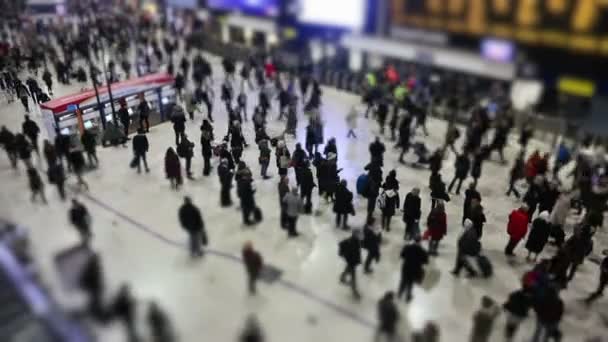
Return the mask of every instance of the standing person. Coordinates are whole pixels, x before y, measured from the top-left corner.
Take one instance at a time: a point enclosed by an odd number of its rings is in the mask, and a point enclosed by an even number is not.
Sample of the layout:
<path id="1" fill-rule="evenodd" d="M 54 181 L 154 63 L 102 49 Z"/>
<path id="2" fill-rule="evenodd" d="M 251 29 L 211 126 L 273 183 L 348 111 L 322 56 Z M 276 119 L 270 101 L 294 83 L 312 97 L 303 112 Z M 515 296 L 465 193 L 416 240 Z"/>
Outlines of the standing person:
<path id="1" fill-rule="evenodd" d="M 384 335 L 388 341 L 393 341 L 396 337 L 397 324 L 400 319 L 400 315 L 397 307 L 394 301 L 394 292 L 388 291 L 377 304 L 377 312 L 379 324 L 375 336 L 374 341 L 379 342 Z"/>
<path id="2" fill-rule="evenodd" d="M 372 273 L 371 263 L 375 260 L 377 264 L 380 260 L 380 246 L 382 238 L 382 234 L 380 229 L 376 229 L 372 219 L 367 221 L 363 231 L 363 236 L 362 247 L 368 251 L 364 264 L 364 272 L 368 274 Z"/>
<path id="3" fill-rule="evenodd" d="M 190 197 L 186 196 L 182 205 L 179 210 L 178 215 L 181 226 L 186 231 L 189 236 L 189 244 L 191 257 L 202 257 L 204 253 L 203 254 L 202 245 L 206 246 L 208 242 L 204 222 L 200 210 L 195 206 L 193 204 Z"/>
<path id="4" fill-rule="evenodd" d="M 285 216 L 286 222 L 286 228 L 288 232 L 288 237 L 297 237 L 299 234 L 296 228 L 297 221 L 299 214 L 303 207 L 302 199 L 298 195 L 298 191 L 297 187 L 292 187 L 291 191 L 284 195 L 282 201 L 284 205 Z"/>
<path id="5" fill-rule="evenodd" d="M 560 298 L 557 290 L 549 287 L 544 295 L 536 299 L 533 307 L 536 313 L 537 319 L 535 332 L 532 338 L 532 342 L 548 341 L 552 337 L 557 341 L 561 341 L 561 333 L 559 330 L 559 324 L 564 313 L 564 303 Z"/>
<path id="6" fill-rule="evenodd" d="M 300 143 L 296 143 L 295 149 L 292 155 L 291 164 L 293 166 L 295 173 L 296 183 L 299 187 L 301 180 L 301 176 L 304 166 L 308 159 L 306 152 L 302 148 Z"/>
<path id="7" fill-rule="evenodd" d="M 234 175 L 233 171 L 229 166 L 228 159 L 222 158 L 219 165 L 218 170 L 218 176 L 220 181 L 221 187 L 220 203 L 222 207 L 227 207 L 232 205 L 232 202 L 230 194 L 230 190 L 232 187 L 232 182 Z"/>
<path id="8" fill-rule="evenodd" d="M 310 163 L 306 160 L 302 169 L 300 179 L 300 191 L 301 197 L 304 202 L 304 214 L 312 214 L 312 192 L 316 185 L 314 182 L 313 174 L 310 168 Z"/>
<path id="9" fill-rule="evenodd" d="M 356 139 L 357 137 L 355 133 L 356 128 L 357 130 L 358 113 L 356 108 L 357 107 L 353 105 L 349 111 L 346 117 L 346 121 L 348 129 L 347 138 L 348 138 L 352 137 Z"/>
<path id="10" fill-rule="evenodd" d="M 399 136 L 398 145 L 401 149 L 400 157 L 399 158 L 399 162 L 403 164 L 405 163 L 403 159 L 405 155 L 409 150 L 412 131 L 411 127 L 412 125 L 412 115 L 406 114 L 403 118 L 400 124 L 399 131 Z"/>
<path id="11" fill-rule="evenodd" d="M 28 137 L 34 150 L 39 156 L 40 154 L 38 146 L 38 137 L 40 133 L 40 130 L 38 126 L 35 122 L 31 120 L 29 115 L 25 115 L 25 120 L 22 125 L 22 131 L 24 135 Z"/>
<path id="12" fill-rule="evenodd" d="M 475 206 L 480 205 L 482 199 L 480 193 L 478 192 L 474 183 L 470 183 L 469 188 L 465 192 L 465 196 L 463 208 L 463 214 L 462 223 L 464 226 L 464 222 L 467 218 L 471 218 L 473 209 Z"/>
<path id="13" fill-rule="evenodd" d="M 419 239 L 414 239 L 412 243 L 405 245 L 401 252 L 400 256 L 402 260 L 401 276 L 398 294 L 398 298 L 401 298 L 405 292 L 407 302 L 411 301 L 413 297 L 412 294 L 412 290 L 415 283 L 419 283 L 423 280 L 425 272 L 424 271 L 424 267 L 428 262 L 428 253 L 420 246 Z"/>
<path id="14" fill-rule="evenodd" d="M 471 220 L 467 219 L 464 224 L 464 230 L 457 242 L 457 251 L 455 267 L 452 273 L 454 276 L 458 277 L 462 268 L 465 268 L 469 277 L 475 277 L 477 273 L 470 264 L 467 257 L 474 256 L 478 256 L 481 246 Z"/>
<path id="15" fill-rule="evenodd" d="M 35 202 L 37 196 L 41 196 L 40 197 L 45 205 L 47 202 L 44 190 L 44 184 L 38 172 L 35 168 L 31 167 L 27 169 L 27 173 L 30 189 L 32 194 L 31 197 L 31 202 Z"/>
<path id="16" fill-rule="evenodd" d="M 17 84 L 15 87 L 15 92 L 17 96 L 21 101 L 23 106 L 24 106 L 25 111 L 29 113 L 30 111 L 29 107 L 28 100 L 31 95 L 29 91 L 25 85 L 21 82 L 19 80 Z"/>
<path id="17" fill-rule="evenodd" d="M 413 188 L 407 195 L 404 202 L 403 209 L 403 220 L 406 226 L 404 240 L 408 241 L 410 240 L 414 240 L 420 237 L 419 221 L 421 217 L 421 200 L 419 195 L 420 191 L 419 188 Z"/>
<path id="18" fill-rule="evenodd" d="M 173 111 L 171 118 L 171 122 L 173 123 L 173 128 L 175 136 L 175 145 L 178 146 L 180 145 L 180 139 L 185 133 L 185 125 L 186 119 L 184 111 L 181 106 L 176 106 Z"/>
<path id="19" fill-rule="evenodd" d="M 480 148 L 473 156 L 473 160 L 471 170 L 471 176 L 474 180 L 474 182 L 477 186 L 478 181 L 481 176 L 483 163 L 485 160 L 487 153 L 484 148 Z"/>
<path id="20" fill-rule="evenodd" d="M 380 196 L 379 201 L 381 205 L 379 206 L 382 212 L 382 227 L 385 231 L 390 232 L 390 226 L 392 218 L 395 214 L 396 211 L 400 206 L 398 193 L 391 189 L 384 191 Z"/>
<path id="21" fill-rule="evenodd" d="M 533 222 L 525 247 L 528 251 L 528 255 L 525 259 L 529 261 L 531 259 L 531 255 L 534 254 L 533 262 L 537 262 L 538 256 L 542 251 L 548 240 L 551 232 L 551 227 L 549 221 L 549 212 L 543 211 Z"/>
<path id="22" fill-rule="evenodd" d="M 270 177 L 267 173 L 268 167 L 270 162 L 271 154 L 271 150 L 269 146 L 269 140 L 265 138 L 258 141 L 259 155 L 258 160 L 260 164 L 261 168 L 261 177 L 264 179 L 269 179 Z"/>
<path id="23" fill-rule="evenodd" d="M 441 177 L 440 173 L 434 173 L 436 174 L 431 174 L 430 178 L 430 182 L 429 186 L 431 190 L 431 194 L 432 204 L 431 208 L 435 208 L 438 203 L 443 201 L 448 202 L 450 201 L 450 197 L 446 190 L 446 186 Z"/>
<path id="24" fill-rule="evenodd" d="M 376 136 L 375 141 L 370 144 L 369 149 L 370 154 L 371 158 L 371 164 L 376 164 L 380 166 L 383 166 L 383 156 L 386 150 L 385 145 L 381 142 L 380 137 Z"/>
<path id="25" fill-rule="evenodd" d="M 143 128 L 138 128 L 137 135 L 133 138 L 132 145 L 134 156 L 134 162 L 137 166 L 137 172 L 141 174 L 141 161 L 143 161 L 145 172 L 149 174 L 149 170 L 147 162 L 146 155 L 149 149 L 149 143 Z"/>
<path id="26" fill-rule="evenodd" d="M 185 159 L 185 164 L 187 178 L 192 180 L 191 162 L 194 155 L 194 143 L 188 140 L 188 136 L 184 133 L 180 136 L 182 137 L 177 149 L 178 156 L 179 156 Z"/>
<path id="27" fill-rule="evenodd" d="M 387 117 L 389 110 L 388 104 L 386 100 L 382 99 L 378 104 L 377 106 L 376 115 L 379 127 L 380 135 L 384 135 L 385 125 Z"/>
<path id="28" fill-rule="evenodd" d="M 96 153 L 97 138 L 93 132 L 89 130 L 85 130 L 81 138 L 81 142 L 87 155 L 88 162 L 90 168 L 94 168 L 98 167 L 98 159 Z"/>
<path id="29" fill-rule="evenodd" d="M 469 341 L 472 342 L 489 342 L 493 331 L 494 323 L 500 312 L 499 306 L 490 298 L 484 295 L 481 300 L 481 308 L 477 311 L 475 313 L 473 317 L 473 325 Z"/>
<path id="30" fill-rule="evenodd" d="M 351 191 L 347 188 L 347 184 L 346 180 L 342 180 L 338 186 L 335 193 L 335 200 L 333 208 L 334 213 L 336 213 L 336 227 L 340 227 L 341 224 L 344 231 L 350 229 L 347 222 L 349 213 L 354 215 L 354 208 L 352 203 L 353 199 L 353 195 Z"/>
<path id="31" fill-rule="evenodd" d="M 165 166 L 165 172 L 166 176 L 170 181 L 172 189 L 178 190 L 182 183 L 182 178 L 180 161 L 178 156 L 173 149 L 174 148 L 169 147 L 166 151 L 164 162 Z"/>
<path id="32" fill-rule="evenodd" d="M 17 164 L 17 149 L 15 139 L 15 135 L 11 132 L 4 126 L 0 130 L 0 144 L 2 145 L 6 152 L 12 167 L 16 170 Z"/>
<path id="33" fill-rule="evenodd" d="M 354 230 L 349 238 L 342 240 L 339 244 L 339 256 L 343 258 L 346 263 L 346 267 L 340 276 L 340 283 L 346 284 L 347 275 L 350 277 L 350 284 L 353 295 L 357 300 L 361 297 L 357 288 L 356 275 L 356 268 L 361 262 L 361 242 L 360 233 L 358 230 Z"/>
<path id="34" fill-rule="evenodd" d="M 439 202 L 431 211 L 427 219 L 428 234 L 430 239 L 428 249 L 429 255 L 437 256 L 438 255 L 437 251 L 439 243 L 447 233 L 447 218 L 444 206 L 442 202 Z"/>
<path id="35" fill-rule="evenodd" d="M 75 227 L 79 234 L 83 244 L 87 245 L 92 237 L 91 228 L 90 230 L 91 222 L 91 218 L 87 208 L 81 203 L 74 198 L 72 201 L 72 206 L 69 212 L 69 217 L 71 224 Z"/>
<path id="36" fill-rule="evenodd" d="M 604 289 L 608 283 L 608 249 L 603 251 L 604 258 L 600 265 L 600 271 L 599 282 L 597 290 L 591 294 L 589 296 L 585 301 L 586 305 L 590 305 L 600 297 L 603 296 Z"/>
<path id="37" fill-rule="evenodd" d="M 245 176 L 247 177 L 237 178 L 237 194 L 240 200 L 241 212 L 242 212 L 243 222 L 246 225 L 252 225 L 260 222 L 262 218 L 261 217 L 261 213 L 259 209 L 256 205 L 254 196 L 255 190 L 253 187 L 253 181 L 250 176 Z M 254 221 L 251 221 L 251 217 L 252 213 L 254 216 Z"/>
<path id="38" fill-rule="evenodd" d="M 131 120 L 128 108 L 127 109 L 127 104 L 125 99 L 121 99 L 119 102 L 120 104 L 120 108 L 117 113 L 120 122 L 123 127 L 125 137 L 128 139 L 130 124 Z"/>
<path id="39" fill-rule="evenodd" d="M 66 196 L 65 191 L 65 182 L 66 178 L 64 170 L 63 165 L 60 163 L 55 162 L 49 166 L 47 173 L 48 173 L 49 182 L 56 185 L 61 199 L 65 201 Z"/>
<path id="40" fill-rule="evenodd" d="M 283 176 L 287 175 L 289 166 L 291 160 L 291 156 L 289 151 L 285 145 L 285 141 L 281 140 L 277 142 L 277 147 L 275 151 L 276 163 L 279 176 Z"/>
<path id="41" fill-rule="evenodd" d="M 47 87 L 48 91 L 51 96 L 53 96 L 52 83 L 53 85 L 52 75 L 48 69 L 46 67 L 43 73 L 42 78 Z"/>
<path id="42" fill-rule="evenodd" d="M 364 192 L 365 192 L 364 196 L 367 197 L 367 216 L 366 221 L 374 220 L 374 212 L 376 207 L 377 201 L 380 191 L 380 185 L 382 177 L 380 173 L 380 177 L 375 177 L 371 176 L 372 171 L 368 172 L 368 176 L 367 185 Z"/>
<path id="43" fill-rule="evenodd" d="M 263 259 L 260 253 L 255 250 L 254 249 L 251 242 L 247 241 L 244 245 L 242 251 L 242 257 L 245 268 L 247 274 L 247 278 L 248 290 L 250 295 L 256 295 L 256 284 L 264 265 Z"/>
<path id="44" fill-rule="evenodd" d="M 136 301 L 128 285 L 122 285 L 119 290 L 117 295 L 115 297 L 111 306 L 112 313 L 122 320 L 127 331 L 128 339 L 130 341 L 137 341 L 139 340 L 136 328 Z"/>
<path id="45" fill-rule="evenodd" d="M 70 137 L 62 133 L 57 128 L 54 143 L 56 154 L 60 163 L 62 163 L 65 157 L 66 160 L 68 171 L 72 171 L 72 167 L 69 156 L 70 142 Z"/>
<path id="46" fill-rule="evenodd" d="M 528 316 L 528 312 L 531 306 L 533 299 L 530 293 L 525 289 L 520 289 L 513 292 L 509 295 L 508 301 L 502 304 L 507 316 L 506 318 L 505 335 L 506 341 L 511 342 L 516 334 L 520 324 Z"/>
<path id="47" fill-rule="evenodd" d="M 204 160 L 203 175 L 208 176 L 211 171 L 211 159 L 213 150 L 212 145 L 213 139 L 214 141 L 213 127 L 207 119 L 203 119 L 201 127 L 201 137 L 200 141 L 202 150 L 202 155 Z"/>
<path id="48" fill-rule="evenodd" d="M 509 196 L 513 192 L 518 199 L 520 198 L 520 194 L 515 187 L 515 182 L 516 182 L 524 177 L 525 162 L 524 159 L 524 150 L 518 156 L 515 161 L 510 173 L 509 187 L 505 196 Z"/>
<path id="49" fill-rule="evenodd" d="M 459 195 L 462 183 L 467 177 L 469 172 L 470 167 L 470 163 L 469 156 L 464 153 L 457 155 L 455 162 L 455 175 L 448 188 L 448 192 L 452 192 L 453 187 L 458 180 L 458 184 L 456 188 L 456 195 Z"/>
<path id="50" fill-rule="evenodd" d="M 280 209 L 280 219 L 281 227 L 285 229 L 287 228 L 287 221 L 286 204 L 283 200 L 285 196 L 289 193 L 290 189 L 289 184 L 289 178 L 286 176 L 282 176 L 278 185 L 278 190 Z"/>
<path id="51" fill-rule="evenodd" d="M 508 256 L 514 256 L 513 250 L 516 247 L 520 240 L 526 236 L 528 228 L 528 209 L 527 205 L 522 205 L 519 209 L 513 210 L 509 216 L 509 220 L 508 224 L 507 231 L 510 237 L 509 241 L 505 249 L 505 254 Z"/>
<path id="52" fill-rule="evenodd" d="M 140 103 L 139 103 L 138 107 L 140 122 L 139 124 L 140 128 L 144 128 L 144 122 L 145 124 L 145 129 L 146 133 L 148 133 L 150 128 L 149 119 L 150 112 L 151 110 L 149 105 L 145 98 L 144 94 L 142 92 L 139 96 Z"/>

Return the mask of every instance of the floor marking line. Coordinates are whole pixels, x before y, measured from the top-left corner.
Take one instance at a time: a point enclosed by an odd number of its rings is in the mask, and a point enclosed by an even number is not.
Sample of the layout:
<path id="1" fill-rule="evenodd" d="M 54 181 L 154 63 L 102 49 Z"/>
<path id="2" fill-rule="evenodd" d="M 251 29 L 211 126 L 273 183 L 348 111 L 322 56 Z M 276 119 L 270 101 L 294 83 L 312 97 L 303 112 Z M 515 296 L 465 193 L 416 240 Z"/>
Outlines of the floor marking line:
<path id="1" fill-rule="evenodd" d="M 316 302 L 332 310 L 338 314 L 360 325 L 368 328 L 375 329 L 376 324 L 340 305 L 318 295 L 306 288 L 296 284 L 290 280 L 284 279 L 280 279 L 276 282 L 287 289 L 299 294 L 305 298 Z M 81 193 L 82 196 L 102 208 L 112 213 L 131 224 L 136 228 L 146 233 L 171 246 L 179 248 L 186 248 L 187 244 L 170 239 L 114 208 L 93 196 L 88 193 Z M 242 264 L 242 258 L 228 253 L 208 248 L 203 249 L 206 253 Z"/>

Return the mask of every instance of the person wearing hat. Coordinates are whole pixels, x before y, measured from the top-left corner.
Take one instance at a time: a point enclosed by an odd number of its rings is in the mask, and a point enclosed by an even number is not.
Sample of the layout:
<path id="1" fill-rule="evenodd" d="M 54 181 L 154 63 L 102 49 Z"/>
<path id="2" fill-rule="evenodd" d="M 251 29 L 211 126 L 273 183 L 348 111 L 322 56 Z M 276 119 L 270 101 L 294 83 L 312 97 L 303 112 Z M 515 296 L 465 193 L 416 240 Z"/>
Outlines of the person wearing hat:
<path id="1" fill-rule="evenodd" d="M 600 265 L 600 271 L 599 284 L 597 290 L 590 295 L 585 301 L 586 305 L 590 305 L 596 300 L 600 297 L 603 296 L 603 292 L 605 288 L 608 283 L 608 249 L 603 251 L 604 258 Z"/>
<path id="2" fill-rule="evenodd" d="M 180 208 L 178 214 L 181 226 L 189 234 L 189 242 L 191 257 L 199 257 L 203 256 L 202 245 L 207 245 L 207 237 L 203 220 L 199 209 L 195 206 L 193 204 L 190 197 L 186 196 L 183 204 Z"/>

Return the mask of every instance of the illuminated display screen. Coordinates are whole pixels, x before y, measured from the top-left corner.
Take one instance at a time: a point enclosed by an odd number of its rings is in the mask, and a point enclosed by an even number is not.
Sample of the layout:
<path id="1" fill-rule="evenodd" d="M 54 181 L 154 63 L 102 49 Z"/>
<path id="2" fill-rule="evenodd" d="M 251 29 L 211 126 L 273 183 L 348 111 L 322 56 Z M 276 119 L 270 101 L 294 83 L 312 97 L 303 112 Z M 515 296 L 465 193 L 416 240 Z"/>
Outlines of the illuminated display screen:
<path id="1" fill-rule="evenodd" d="M 584 0 L 392 0 L 392 15 L 393 25 L 402 26 L 411 26 L 477 36 L 494 36 L 529 44 L 569 49 L 592 54 L 599 53 L 608 55 L 608 1 Z"/>
<path id="2" fill-rule="evenodd" d="M 241 11 L 241 12 L 254 15 L 276 17 L 279 12 L 279 0 L 208 0 L 207 4 L 211 9 Z"/>

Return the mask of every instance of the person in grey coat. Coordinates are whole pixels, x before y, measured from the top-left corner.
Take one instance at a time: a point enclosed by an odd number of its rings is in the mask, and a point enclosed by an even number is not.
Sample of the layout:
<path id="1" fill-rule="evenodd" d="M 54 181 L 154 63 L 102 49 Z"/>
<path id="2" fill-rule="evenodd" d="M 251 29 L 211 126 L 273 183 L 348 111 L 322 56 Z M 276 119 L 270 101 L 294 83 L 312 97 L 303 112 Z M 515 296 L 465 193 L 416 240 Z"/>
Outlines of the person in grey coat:
<path id="1" fill-rule="evenodd" d="M 296 237 L 299 235 L 296 229 L 296 225 L 298 217 L 300 212 L 303 208 L 303 204 L 302 200 L 298 194 L 298 191 L 297 187 L 293 187 L 289 193 L 285 194 L 282 200 L 284 207 L 286 222 L 287 223 L 286 227 L 288 231 L 288 237 Z"/>
<path id="2" fill-rule="evenodd" d="M 481 302 L 481 308 L 474 313 L 473 320 L 473 324 L 469 342 L 488 342 L 492 333 L 495 320 L 500 313 L 500 308 L 493 299 L 483 295 Z"/>

